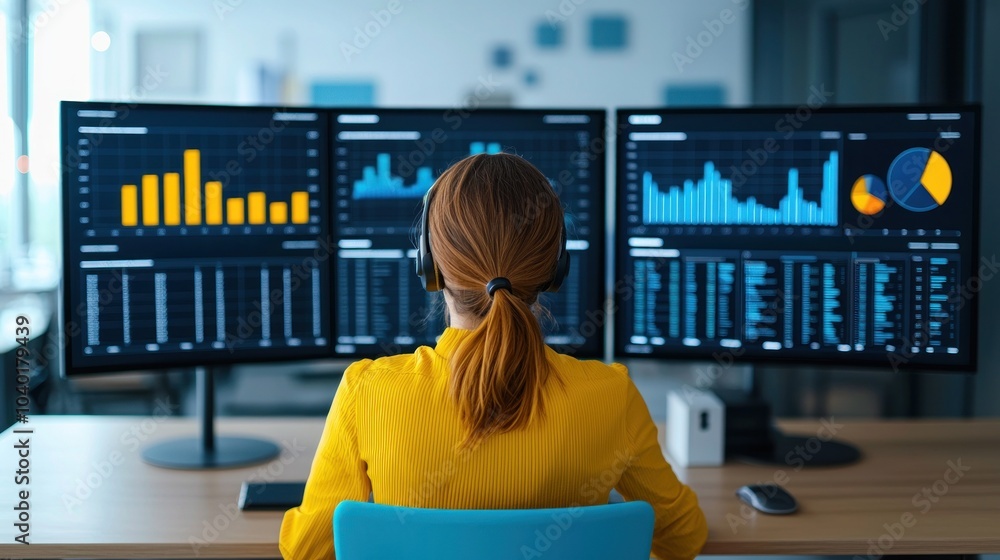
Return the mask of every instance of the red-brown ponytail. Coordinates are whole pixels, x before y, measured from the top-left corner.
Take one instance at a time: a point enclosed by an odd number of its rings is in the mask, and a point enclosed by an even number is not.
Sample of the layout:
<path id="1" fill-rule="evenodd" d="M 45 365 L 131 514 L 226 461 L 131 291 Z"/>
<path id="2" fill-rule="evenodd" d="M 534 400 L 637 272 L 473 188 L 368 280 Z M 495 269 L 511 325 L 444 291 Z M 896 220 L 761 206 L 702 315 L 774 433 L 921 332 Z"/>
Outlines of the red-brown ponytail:
<path id="1" fill-rule="evenodd" d="M 446 288 L 458 312 L 482 316 L 480 324 L 461 343 L 452 357 L 450 389 L 468 433 L 462 445 L 470 448 L 492 434 L 523 428 L 537 415 L 544 414 L 543 388 L 551 373 L 538 320 L 532 310 L 539 293 L 553 277 L 562 239 L 563 215 L 558 199 L 546 177 L 526 160 L 513 154 L 472 155 L 451 167 L 437 179 L 428 224 L 432 254 L 445 278 Z M 498 276 L 508 279 L 512 287 L 495 290 L 492 299 L 486 290 L 486 284 Z"/>

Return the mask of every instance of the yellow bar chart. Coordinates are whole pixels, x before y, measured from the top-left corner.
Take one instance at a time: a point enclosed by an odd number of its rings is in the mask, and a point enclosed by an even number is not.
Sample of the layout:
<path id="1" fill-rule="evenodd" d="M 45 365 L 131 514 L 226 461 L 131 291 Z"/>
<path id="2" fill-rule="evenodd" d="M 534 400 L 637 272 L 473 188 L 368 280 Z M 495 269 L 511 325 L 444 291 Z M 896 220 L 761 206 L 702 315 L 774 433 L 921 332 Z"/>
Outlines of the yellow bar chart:
<path id="1" fill-rule="evenodd" d="M 121 189 L 121 211 L 122 217 L 121 221 L 123 226 L 138 226 L 138 195 L 136 185 L 123 185 Z"/>
<path id="2" fill-rule="evenodd" d="M 185 223 L 188 225 L 197 225 L 201 223 L 201 204 L 200 191 L 201 187 L 200 178 L 200 151 L 190 149 L 184 151 L 184 171 L 185 193 Z"/>
<path id="3" fill-rule="evenodd" d="M 142 221 L 144 226 L 155 226 L 159 224 L 159 190 L 158 183 L 160 178 L 156 175 L 142 175 Z"/>
<path id="4" fill-rule="evenodd" d="M 266 223 L 266 194 L 262 192 L 252 192 L 247 195 L 248 213 L 248 222 L 251 224 L 262 224 Z"/>
<path id="5" fill-rule="evenodd" d="M 284 202 L 272 202 L 270 205 L 270 223 L 278 225 L 282 225 L 288 223 L 288 204 Z"/>
<path id="6" fill-rule="evenodd" d="M 243 198 L 229 198 L 227 201 L 227 223 L 231 225 L 241 225 L 245 223 L 245 202 Z"/>
<path id="7" fill-rule="evenodd" d="M 152 226 L 172 226 L 271 225 L 308 224 L 310 220 L 310 194 L 305 191 L 293 191 L 289 200 L 268 200 L 267 193 L 259 191 L 248 192 L 245 197 L 226 197 L 222 181 L 202 181 L 202 162 L 201 151 L 197 149 L 185 149 L 182 158 L 182 172 L 168 172 L 161 174 L 142 174 L 139 184 L 123 184 L 120 191 L 121 225 L 125 227 Z"/>
<path id="8" fill-rule="evenodd" d="M 205 182 L 205 223 L 209 225 L 221 225 L 223 221 L 222 192 L 222 186 L 221 182 L 213 181 Z"/>
<path id="9" fill-rule="evenodd" d="M 297 224 L 304 224 L 309 222 L 309 197 L 307 192 L 292 192 L 291 199 L 292 212 L 291 219 L 292 223 Z"/>
<path id="10" fill-rule="evenodd" d="M 168 226 L 176 226 L 181 224 L 180 181 L 180 173 L 165 173 L 163 182 L 164 212 L 164 224 Z"/>

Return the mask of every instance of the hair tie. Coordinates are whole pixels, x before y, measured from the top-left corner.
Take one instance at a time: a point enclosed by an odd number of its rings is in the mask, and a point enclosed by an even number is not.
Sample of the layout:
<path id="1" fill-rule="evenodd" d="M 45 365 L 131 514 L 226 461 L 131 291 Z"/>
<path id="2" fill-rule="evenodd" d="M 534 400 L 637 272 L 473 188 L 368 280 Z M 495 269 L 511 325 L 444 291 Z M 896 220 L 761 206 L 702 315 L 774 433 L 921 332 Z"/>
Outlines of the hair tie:
<path id="1" fill-rule="evenodd" d="M 491 299 L 493 298 L 495 291 L 499 289 L 504 289 L 510 292 L 513 291 L 512 285 L 508 279 L 503 277 L 497 277 L 488 282 L 486 286 L 486 290 Z"/>

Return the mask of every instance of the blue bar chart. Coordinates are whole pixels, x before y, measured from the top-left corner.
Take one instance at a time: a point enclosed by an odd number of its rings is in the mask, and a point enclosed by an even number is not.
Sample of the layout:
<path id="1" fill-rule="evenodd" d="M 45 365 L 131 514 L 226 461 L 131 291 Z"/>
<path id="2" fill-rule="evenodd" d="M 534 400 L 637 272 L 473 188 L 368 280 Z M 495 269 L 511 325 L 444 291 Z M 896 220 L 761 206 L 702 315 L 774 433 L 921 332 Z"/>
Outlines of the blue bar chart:
<path id="1" fill-rule="evenodd" d="M 818 201 L 805 200 L 803 189 L 799 182 L 799 169 L 792 167 L 787 170 L 787 184 L 784 188 L 785 195 L 776 208 L 761 204 L 756 196 L 751 195 L 742 202 L 735 197 L 732 180 L 724 179 L 712 161 L 704 162 L 703 177 L 697 180 L 690 179 L 664 189 L 654 180 L 651 172 L 647 171 L 642 174 L 642 186 L 643 200 L 642 217 L 644 225 L 779 225 L 820 226 L 837 224 L 837 194 L 839 154 L 833 150 L 822 166 L 822 182 Z"/>
<path id="2" fill-rule="evenodd" d="M 496 142 L 485 143 L 483 142 L 472 142 L 470 145 L 469 155 L 474 155 L 482 153 L 493 154 L 499 153 L 502 151 L 500 143 Z"/>
<path id="3" fill-rule="evenodd" d="M 375 167 L 367 166 L 362 169 L 362 178 L 354 182 L 353 198 L 357 200 L 362 199 L 380 199 L 419 198 L 423 196 L 432 185 L 435 179 L 430 167 L 417 167 L 415 181 L 409 184 L 405 183 L 403 178 L 391 174 L 391 155 L 387 153 L 381 153 L 377 155 Z"/>
<path id="4" fill-rule="evenodd" d="M 371 199 L 404 199 L 421 198 L 430 188 L 436 179 L 430 166 L 422 166 L 416 168 L 414 180 L 410 183 L 406 183 L 403 177 L 394 176 L 391 169 L 392 163 L 390 153 L 379 153 L 376 157 L 376 166 L 363 166 L 361 179 L 354 181 L 352 196 L 354 200 Z M 485 154 L 496 154 L 502 151 L 501 144 L 497 142 L 477 142 L 470 142 L 469 149 L 469 155 Z"/>

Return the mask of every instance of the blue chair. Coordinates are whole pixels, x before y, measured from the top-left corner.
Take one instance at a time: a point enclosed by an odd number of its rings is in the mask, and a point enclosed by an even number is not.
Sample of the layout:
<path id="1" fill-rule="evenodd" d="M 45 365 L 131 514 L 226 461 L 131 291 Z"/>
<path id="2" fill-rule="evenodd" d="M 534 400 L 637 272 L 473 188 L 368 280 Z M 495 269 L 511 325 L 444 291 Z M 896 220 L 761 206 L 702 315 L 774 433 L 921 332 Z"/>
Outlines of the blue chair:
<path id="1" fill-rule="evenodd" d="M 649 560 L 655 515 L 649 503 L 639 501 L 573 508 L 518 510 L 451 510 L 414 508 L 346 501 L 338 505 L 333 516 L 334 545 L 337 560 L 358 560 L 404 558 L 411 560 L 465 560 L 471 558 L 479 560 L 521 560 L 527 558 L 541 558 L 545 560 Z"/>

